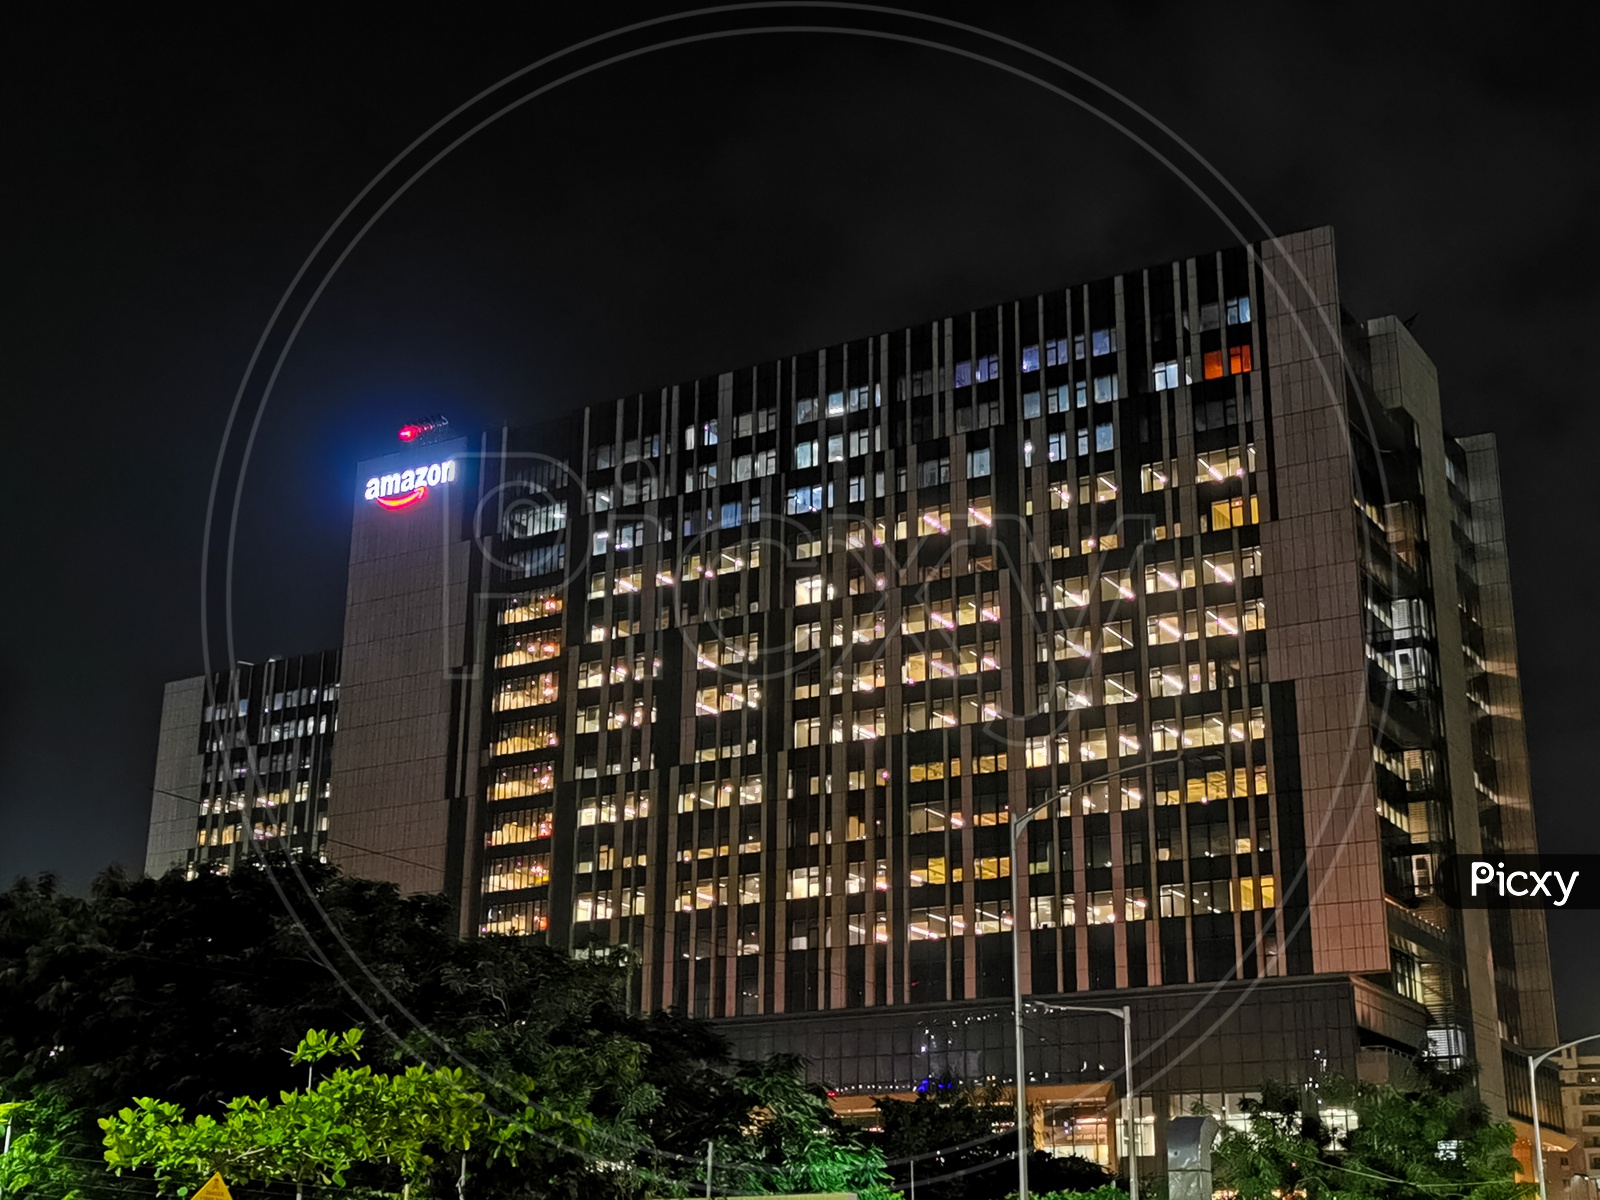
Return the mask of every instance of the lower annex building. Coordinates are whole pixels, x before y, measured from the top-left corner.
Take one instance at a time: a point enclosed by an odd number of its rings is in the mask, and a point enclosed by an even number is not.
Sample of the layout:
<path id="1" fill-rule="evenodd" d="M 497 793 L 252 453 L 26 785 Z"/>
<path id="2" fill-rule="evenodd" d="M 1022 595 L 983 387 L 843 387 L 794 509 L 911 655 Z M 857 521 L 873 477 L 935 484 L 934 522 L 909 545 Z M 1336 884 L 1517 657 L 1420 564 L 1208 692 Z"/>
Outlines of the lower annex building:
<path id="1" fill-rule="evenodd" d="M 1520 1047 L 1556 1041 L 1543 914 L 1450 910 L 1433 894 L 1433 869 L 1450 852 L 1533 852 L 1535 845 L 1495 442 L 1445 432 L 1435 368 L 1400 321 L 1354 319 L 1341 308 L 1332 231 L 1322 228 L 1137 271 L 607 402 L 559 422 L 414 443 L 359 467 L 342 650 L 169 687 L 148 868 L 211 863 L 273 836 L 362 874 L 454 897 L 464 932 L 634 947 L 636 1003 L 714 1018 L 742 1053 L 802 1052 L 845 1111 L 943 1076 L 1010 1084 L 1013 937 L 1026 994 L 1132 1008 L 1143 1155 L 1161 1152 L 1165 1122 L 1201 1097 L 1227 1112 L 1265 1077 L 1311 1079 L 1324 1069 L 1378 1078 L 1411 1054 L 1478 1062 L 1484 1101 L 1526 1124 L 1530 1106 Z M 1121 1066 L 1121 1029 L 1110 1018 L 1041 1012 L 1029 1019 L 1029 1087 L 1048 1144 L 1116 1161 L 1106 1117 Z M 280 771 L 275 747 L 291 727 L 312 749 Z M 338 734 L 330 766 L 320 720 L 336 696 Z M 1541 1111 L 1559 1123 L 1559 1083 L 1553 1067 Z M 1013 817 L 1042 810 L 1014 847 Z"/>

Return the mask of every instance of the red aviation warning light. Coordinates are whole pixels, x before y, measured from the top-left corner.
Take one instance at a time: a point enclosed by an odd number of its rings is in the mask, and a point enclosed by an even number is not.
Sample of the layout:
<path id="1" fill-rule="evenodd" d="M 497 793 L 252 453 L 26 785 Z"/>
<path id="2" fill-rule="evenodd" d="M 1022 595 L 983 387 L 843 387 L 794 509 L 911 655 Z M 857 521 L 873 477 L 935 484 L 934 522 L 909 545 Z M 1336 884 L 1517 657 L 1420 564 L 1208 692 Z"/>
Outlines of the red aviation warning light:
<path id="1" fill-rule="evenodd" d="M 407 444 L 418 444 L 443 435 L 448 429 L 448 419 L 441 415 L 434 415 L 422 421 L 404 424 L 398 431 L 399 440 Z"/>

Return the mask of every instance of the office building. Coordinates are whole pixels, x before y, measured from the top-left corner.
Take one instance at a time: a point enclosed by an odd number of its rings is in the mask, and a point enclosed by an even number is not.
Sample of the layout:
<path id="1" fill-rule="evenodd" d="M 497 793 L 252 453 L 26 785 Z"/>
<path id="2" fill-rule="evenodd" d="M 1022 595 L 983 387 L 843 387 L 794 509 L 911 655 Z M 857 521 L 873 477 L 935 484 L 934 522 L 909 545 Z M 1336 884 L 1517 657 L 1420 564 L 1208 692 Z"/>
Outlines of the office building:
<path id="1" fill-rule="evenodd" d="M 1026 994 L 1059 1002 L 1132 1007 L 1145 1155 L 1159 1152 L 1165 1120 L 1200 1098 L 1229 1113 L 1262 1078 L 1385 1077 L 1415 1054 L 1478 1063 L 1485 1102 L 1527 1123 L 1522 1047 L 1556 1040 L 1542 914 L 1450 910 L 1433 893 L 1433 870 L 1449 852 L 1532 852 L 1535 842 L 1494 439 L 1446 432 L 1435 368 L 1401 321 L 1355 319 L 1341 307 L 1332 231 L 1320 229 L 1127 273 L 589 406 L 569 419 L 404 447 L 358 471 L 331 800 L 332 857 L 351 871 L 454 897 L 465 933 L 535 935 L 567 947 L 633 946 L 638 1004 L 716 1018 L 741 1051 L 802 1053 L 847 1109 L 941 1076 L 1009 1083 L 1013 936 Z M 1030 1019 L 1029 1074 L 1046 1142 L 1107 1160 L 1120 1157 L 1105 1121 L 1121 1065 L 1121 1029 L 1112 1019 L 1043 1011 Z M 1016 848 L 1012 818 L 1041 810 Z M 1553 1070 L 1543 1111 L 1560 1112 Z"/>
<path id="2" fill-rule="evenodd" d="M 168 683 L 164 693 L 145 870 L 152 877 L 179 866 L 192 875 L 208 867 L 231 867 L 255 845 L 273 847 L 298 856 L 325 857 L 332 747 L 338 712 L 338 652 L 236 664 L 229 670 Z"/>

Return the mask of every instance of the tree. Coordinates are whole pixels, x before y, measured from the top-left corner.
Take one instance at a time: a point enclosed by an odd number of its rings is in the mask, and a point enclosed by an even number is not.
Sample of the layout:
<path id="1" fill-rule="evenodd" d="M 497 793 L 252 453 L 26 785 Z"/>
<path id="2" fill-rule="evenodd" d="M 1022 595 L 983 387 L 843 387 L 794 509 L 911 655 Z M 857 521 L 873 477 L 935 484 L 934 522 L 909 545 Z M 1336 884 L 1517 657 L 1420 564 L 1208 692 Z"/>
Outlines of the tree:
<path id="1" fill-rule="evenodd" d="M 851 1179 L 871 1188 L 883 1159 L 833 1120 L 822 1095 L 804 1087 L 796 1064 L 740 1064 L 707 1025 L 670 1014 L 629 1012 L 630 956 L 623 950 L 579 957 L 519 937 L 457 938 L 453 912 L 441 897 L 403 897 L 390 885 L 348 878 L 321 863 L 243 863 L 229 873 L 141 881 L 106 873 L 86 898 L 64 896 L 47 877 L 0 893 L 0 1102 L 25 1099 L 41 1088 L 62 1099 L 74 1139 L 97 1146 L 97 1118 L 113 1113 L 162 1129 L 236 1126 L 229 1137 L 296 1138 L 308 1182 L 339 1161 L 332 1145 L 306 1146 L 317 1105 L 333 1100 L 290 1054 L 307 1030 L 364 1028 L 363 1054 L 386 1079 L 456 1070 L 488 1113 L 530 1136 L 499 1154 L 468 1155 L 474 1200 L 627 1200 L 684 1189 L 701 1177 L 708 1139 L 731 1171 L 740 1163 L 756 1181 Z M 426 1186 L 445 1190 L 452 1176 L 436 1143 Z M 346 1179 L 383 1182 L 356 1155 Z M 156 1097 L 169 1108 L 141 1109 L 135 1097 Z M 189 1147 L 222 1153 L 191 1130 Z M 303 1091 L 312 1099 L 263 1101 Z"/>
<path id="2" fill-rule="evenodd" d="M 998 1090 L 977 1088 L 945 1078 L 933 1080 L 913 1101 L 877 1097 L 882 1129 L 877 1141 L 889 1160 L 898 1163 L 893 1173 L 898 1184 L 909 1185 L 911 1177 L 909 1160 L 916 1159 L 917 1195 L 928 1200 L 964 1200 L 968 1197 L 1002 1196 L 1014 1180 L 1013 1139 L 1010 1126 L 1015 1114 L 1006 1095 Z M 1009 1175 L 1000 1164 L 1012 1164 Z"/>
<path id="3" fill-rule="evenodd" d="M 1367 1200 L 1439 1200 L 1446 1197 L 1473 1200 L 1515 1200 L 1532 1194 L 1532 1185 L 1515 1183 L 1514 1132 L 1509 1124 L 1491 1122 L 1483 1106 L 1463 1099 L 1469 1076 L 1419 1065 L 1411 1087 L 1359 1082 L 1332 1076 L 1317 1083 L 1314 1093 L 1281 1083 L 1263 1085 L 1261 1099 L 1247 1102 L 1248 1127 L 1224 1131 L 1213 1156 L 1218 1185 L 1234 1190 L 1240 1200 L 1264 1200 L 1291 1196 Z M 1357 1121 L 1349 1133 L 1337 1134 L 1318 1115 L 1318 1102 L 1351 1110 Z"/>
<path id="4" fill-rule="evenodd" d="M 47 1197 L 51 1200 L 84 1200 L 84 1187 L 100 1182 L 101 1172 L 95 1169 L 91 1159 L 92 1148 L 80 1135 L 80 1122 L 70 1105 L 61 1097 L 41 1088 L 24 1101 L 0 1103 L 0 1139 L 9 1125 L 11 1134 L 9 1149 L 0 1158 L 0 1195 L 11 1197 Z"/>
<path id="5" fill-rule="evenodd" d="M 743 1099 L 744 1113 L 733 1130 L 714 1141 L 713 1184 L 751 1192 L 855 1192 L 864 1200 L 888 1200 L 890 1180 L 881 1150 L 868 1146 L 841 1124 L 820 1088 L 805 1084 L 799 1061 L 779 1055 L 763 1063 L 745 1064 L 727 1081 L 733 1092 Z"/>
<path id="6" fill-rule="evenodd" d="M 451 914 L 441 897 L 401 897 L 391 885 L 351 879 L 322 864 L 278 862 L 268 871 L 248 864 L 228 875 L 133 880 L 113 871 L 99 877 L 87 898 L 64 896 L 49 877 L 20 883 L 0 895 L 0 1085 L 8 1097 L 35 1085 L 48 1085 L 87 1108 L 101 1111 L 126 1102 L 138 1090 L 154 1090 L 190 1107 L 213 1106 L 240 1092 L 267 1093 L 293 1082 L 284 1054 L 306 1029 L 382 1025 L 408 1031 L 407 1011 L 425 1022 L 456 1003 L 443 982 L 445 967 L 472 953 L 454 938 Z"/>
<path id="7" fill-rule="evenodd" d="M 897 1185 L 908 1188 L 912 1177 L 907 1160 L 916 1158 L 917 1196 L 930 1200 L 997 1200 L 1014 1194 L 1016 1181 L 1014 1125 L 1014 1102 L 1009 1091 L 961 1084 L 948 1078 L 933 1079 L 913 1101 L 878 1097 L 882 1131 L 876 1140 L 892 1164 Z M 1079 1156 L 1057 1156 L 1035 1148 L 1029 1158 L 1030 1193 L 1040 1198 L 1051 1194 L 1090 1193 L 1111 1185 L 1115 1176 L 1097 1163 Z"/>
<path id="8" fill-rule="evenodd" d="M 589 1123 L 583 1114 L 553 1114 L 547 1105 L 531 1106 L 506 1118 L 492 1112 L 463 1069 L 413 1067 L 386 1075 L 367 1066 L 338 1068 L 300 1091 L 282 1092 L 277 1102 L 238 1096 L 228 1102 L 221 1120 L 203 1114 L 190 1119 L 180 1105 L 145 1097 L 101 1121 L 107 1163 L 118 1172 L 149 1167 L 162 1187 L 185 1196 L 216 1172 L 246 1182 L 292 1182 L 300 1191 L 308 1182 L 345 1187 L 352 1177 L 410 1198 L 434 1194 L 438 1166 L 447 1159 L 461 1164 L 460 1180 L 466 1179 L 468 1154 L 475 1153 L 481 1163 L 517 1159 L 537 1137 L 558 1137 L 581 1147 Z M 334 1037 L 311 1030 L 293 1053 L 295 1062 L 315 1063 L 329 1057 L 360 1058 L 360 1030 Z"/>

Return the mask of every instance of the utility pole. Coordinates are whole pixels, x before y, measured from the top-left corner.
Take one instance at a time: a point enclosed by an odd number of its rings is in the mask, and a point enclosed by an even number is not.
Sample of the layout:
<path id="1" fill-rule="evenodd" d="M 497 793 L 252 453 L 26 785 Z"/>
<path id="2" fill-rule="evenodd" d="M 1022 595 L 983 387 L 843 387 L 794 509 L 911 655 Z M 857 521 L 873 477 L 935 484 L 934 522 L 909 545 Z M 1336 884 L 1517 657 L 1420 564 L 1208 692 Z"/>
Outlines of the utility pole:
<path id="1" fill-rule="evenodd" d="M 714 1141 L 708 1140 L 706 1148 L 706 1172 L 705 1195 L 708 1200 L 712 1197 L 712 1180 L 714 1145 Z"/>

